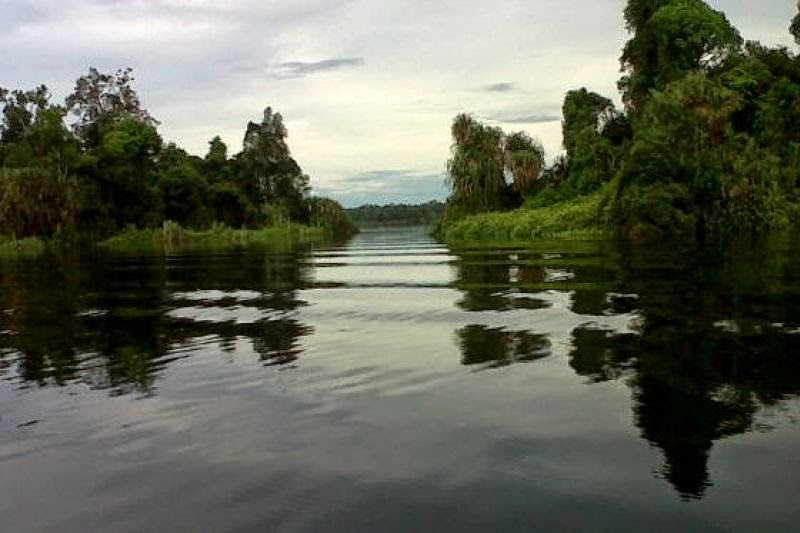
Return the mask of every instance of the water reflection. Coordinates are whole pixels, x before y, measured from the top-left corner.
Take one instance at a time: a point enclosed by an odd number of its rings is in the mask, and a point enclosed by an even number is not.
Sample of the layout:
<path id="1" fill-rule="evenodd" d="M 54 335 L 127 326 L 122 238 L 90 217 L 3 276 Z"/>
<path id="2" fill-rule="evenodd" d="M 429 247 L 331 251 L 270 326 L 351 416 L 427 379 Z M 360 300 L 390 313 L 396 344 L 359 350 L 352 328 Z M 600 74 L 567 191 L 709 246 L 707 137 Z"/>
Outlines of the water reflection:
<path id="1" fill-rule="evenodd" d="M 501 328 L 492 328 L 480 325 L 471 325 L 457 331 L 462 357 L 462 365 L 481 365 L 485 368 L 498 368 L 521 362 L 528 362 L 547 357 L 550 353 L 551 344 L 547 336 L 533 334 L 527 331 L 507 331 Z"/>
<path id="2" fill-rule="evenodd" d="M 81 383 L 114 395 L 157 395 L 159 381 L 177 361 L 194 356 L 200 346 L 215 346 L 222 355 L 245 351 L 261 373 L 271 371 L 261 367 L 302 368 L 309 343 L 318 348 L 316 383 L 342 391 L 351 386 L 369 391 L 403 378 L 400 389 L 425 395 L 429 383 L 447 383 L 447 375 L 479 375 L 478 382 L 500 381 L 523 368 L 536 370 L 543 362 L 559 363 L 580 390 L 605 382 L 621 382 L 631 389 L 632 420 L 645 440 L 663 453 L 663 466 L 658 473 L 685 499 L 702 498 L 714 481 L 707 465 L 715 441 L 753 430 L 763 409 L 800 395 L 800 266 L 800 260 L 787 241 L 719 250 L 638 250 L 614 243 L 546 243 L 534 248 L 447 251 L 435 244 L 383 247 L 375 245 L 316 254 L 247 252 L 227 255 L 189 256 L 167 260 L 110 258 L 84 261 L 72 258 L 29 263 L 0 263 L 0 375 L 13 385 L 31 388 Z M 402 345 L 407 323 L 432 336 Z M 326 367 L 319 362 L 332 352 L 346 362 Z M 429 348 L 430 357 L 412 360 L 419 368 L 403 367 L 412 356 Z M 401 277 L 416 271 L 413 285 Z M 451 284 L 439 284 L 451 273 Z"/>
<path id="3" fill-rule="evenodd" d="M 715 441 L 752 430 L 758 413 L 764 408 L 800 394 L 800 331 L 797 327 L 800 309 L 797 284 L 800 268 L 787 240 L 721 250 L 629 250 L 623 245 L 597 244 L 594 252 L 562 250 L 556 255 L 532 251 L 464 252 L 457 282 L 464 294 L 458 305 L 471 312 L 491 310 L 505 312 L 517 308 L 512 296 L 539 291 L 552 284 L 571 292 L 569 311 L 577 316 L 561 322 L 569 339 L 568 361 L 572 369 L 591 384 L 622 379 L 632 390 L 634 420 L 644 439 L 664 452 L 664 466 L 658 475 L 670 482 L 683 499 L 701 498 L 712 483 L 708 469 L 709 454 Z M 493 362 L 503 365 L 549 355 L 546 336 L 474 325 L 457 331 L 464 364 Z M 627 332 L 597 324 L 598 317 L 631 316 Z M 552 272 L 570 273 L 553 277 Z M 546 300 L 538 308 L 548 308 Z"/>
<path id="4" fill-rule="evenodd" d="M 84 383 L 93 389 L 108 390 L 115 396 L 129 393 L 152 394 L 158 377 L 170 363 L 191 355 L 191 350 L 183 349 L 198 339 L 214 338 L 223 352 L 233 352 L 242 339 L 249 342 L 265 365 L 283 365 L 295 361 L 299 354 L 298 339 L 313 332 L 311 328 L 299 322 L 292 313 L 304 303 L 297 298 L 297 291 L 303 281 L 305 267 L 300 255 L 284 254 L 254 254 L 216 258 L 197 256 L 181 263 L 180 269 L 164 261 L 106 260 L 82 262 L 75 257 L 38 263 L 0 263 L 0 373 L 29 386 L 64 385 L 73 382 Z"/>

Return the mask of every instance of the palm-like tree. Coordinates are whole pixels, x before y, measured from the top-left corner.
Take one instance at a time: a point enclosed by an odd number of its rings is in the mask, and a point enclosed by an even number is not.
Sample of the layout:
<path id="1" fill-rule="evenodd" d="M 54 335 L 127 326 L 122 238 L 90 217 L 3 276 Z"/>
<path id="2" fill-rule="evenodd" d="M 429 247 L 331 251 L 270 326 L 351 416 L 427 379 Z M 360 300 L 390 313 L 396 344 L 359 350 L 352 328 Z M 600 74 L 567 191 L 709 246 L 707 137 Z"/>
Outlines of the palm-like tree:
<path id="1" fill-rule="evenodd" d="M 504 175 L 504 150 L 505 136 L 499 128 L 483 125 L 470 115 L 460 114 L 455 119 L 451 130 L 453 139 L 452 156 L 448 163 L 449 183 L 453 190 L 452 200 L 461 207 L 469 211 L 487 211 L 496 205 L 506 185 Z"/>
<path id="2" fill-rule="evenodd" d="M 468 212 L 488 211 L 499 206 L 508 187 L 506 180 L 508 174 L 513 175 L 515 191 L 520 195 L 530 192 L 539 177 L 544 165 L 544 151 L 540 142 L 525 133 L 515 133 L 507 136 L 500 128 L 483 124 L 468 114 L 460 114 L 454 119 L 451 131 L 453 141 L 451 158 L 448 162 L 448 182 L 453 191 L 451 202 L 458 208 Z"/>
<path id="3" fill-rule="evenodd" d="M 544 167 L 545 159 L 544 149 L 540 142 L 524 132 L 519 132 L 507 135 L 505 146 L 506 164 L 513 177 L 516 191 L 521 195 L 526 195 L 534 189 Z"/>

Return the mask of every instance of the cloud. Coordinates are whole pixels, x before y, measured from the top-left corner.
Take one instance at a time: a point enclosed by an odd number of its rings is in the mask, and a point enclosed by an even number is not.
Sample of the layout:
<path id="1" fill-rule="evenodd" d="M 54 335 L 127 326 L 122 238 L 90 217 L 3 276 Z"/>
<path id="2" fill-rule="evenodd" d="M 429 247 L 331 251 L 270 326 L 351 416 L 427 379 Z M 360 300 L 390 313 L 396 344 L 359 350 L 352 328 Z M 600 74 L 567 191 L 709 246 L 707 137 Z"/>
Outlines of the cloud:
<path id="1" fill-rule="evenodd" d="M 489 119 L 500 123 L 511 124 L 541 124 L 561 121 L 561 116 L 554 114 L 531 114 L 529 115 L 496 117 L 489 118 Z"/>
<path id="2" fill-rule="evenodd" d="M 514 83 L 503 82 L 501 83 L 495 83 L 484 87 L 485 92 L 501 92 L 499 93 L 508 92 L 512 92 L 516 90 L 516 87 Z"/>
<path id="3" fill-rule="evenodd" d="M 270 74 L 273 79 L 295 79 L 318 73 L 339 70 L 347 68 L 364 66 L 364 59 L 360 57 L 353 58 L 336 58 L 328 59 L 316 62 L 302 62 L 296 61 L 280 63 L 273 68 Z"/>
<path id="4" fill-rule="evenodd" d="M 433 199 L 444 200 L 448 194 L 444 173 L 429 173 L 410 170 L 398 170 L 389 169 L 364 172 L 344 178 L 331 185 L 314 188 L 318 194 L 331 197 L 339 201 L 346 207 L 355 207 L 371 203 L 404 203 L 409 204 L 424 203 Z"/>

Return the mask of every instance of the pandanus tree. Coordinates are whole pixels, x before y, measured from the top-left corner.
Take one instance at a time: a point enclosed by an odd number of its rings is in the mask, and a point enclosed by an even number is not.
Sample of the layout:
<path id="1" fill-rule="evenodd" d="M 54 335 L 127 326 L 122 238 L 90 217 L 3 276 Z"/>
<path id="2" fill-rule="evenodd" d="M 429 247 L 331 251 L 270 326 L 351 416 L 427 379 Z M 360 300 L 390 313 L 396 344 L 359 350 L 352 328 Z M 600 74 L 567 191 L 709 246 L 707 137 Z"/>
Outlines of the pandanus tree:
<path id="1" fill-rule="evenodd" d="M 506 135 L 500 128 L 483 124 L 469 114 L 460 114 L 454 119 L 451 131 L 453 140 L 452 156 L 448 163 L 448 182 L 452 189 L 451 205 L 465 212 L 481 212 L 499 208 L 510 195 L 522 196 L 533 190 L 544 166 L 544 150 L 540 142 L 523 132 Z M 514 192 L 510 192 L 506 177 L 513 178 Z"/>
<path id="2" fill-rule="evenodd" d="M 460 114 L 455 118 L 451 129 L 453 140 L 452 157 L 448 162 L 448 181 L 452 189 L 452 202 L 460 208 L 468 212 L 477 212 L 486 211 L 499 206 L 506 185 L 504 171 L 504 134 L 500 128 L 484 125 L 470 115 Z"/>
<path id="3" fill-rule="evenodd" d="M 507 135 L 505 146 L 507 167 L 513 177 L 517 193 L 524 196 L 535 189 L 540 175 L 544 167 L 545 159 L 544 149 L 540 142 L 524 132 L 518 132 Z"/>

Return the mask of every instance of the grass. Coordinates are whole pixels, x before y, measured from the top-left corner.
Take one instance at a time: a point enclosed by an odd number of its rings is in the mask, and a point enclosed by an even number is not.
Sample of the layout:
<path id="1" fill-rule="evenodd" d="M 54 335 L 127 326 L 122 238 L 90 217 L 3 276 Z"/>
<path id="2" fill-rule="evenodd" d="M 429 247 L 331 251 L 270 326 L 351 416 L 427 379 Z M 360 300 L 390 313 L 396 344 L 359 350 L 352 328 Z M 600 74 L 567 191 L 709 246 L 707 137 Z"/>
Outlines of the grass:
<path id="1" fill-rule="evenodd" d="M 522 242 L 545 239 L 588 240 L 602 238 L 609 235 L 609 229 L 605 221 L 604 208 L 608 191 L 601 190 L 593 194 L 544 207 L 534 208 L 523 207 L 509 212 L 487 213 L 469 216 L 449 223 L 445 222 L 440 230 L 440 237 L 447 242 L 471 241 Z"/>
<path id="2" fill-rule="evenodd" d="M 215 225 L 207 230 L 194 230 L 186 229 L 175 223 L 167 222 L 159 229 L 128 229 L 100 243 L 99 248 L 111 251 L 125 253 L 168 253 L 189 250 L 212 250 L 238 248 L 246 246 L 261 246 L 282 249 L 290 249 L 299 245 L 320 244 L 330 240 L 331 236 L 324 228 L 288 223 L 256 229 L 236 229 L 221 225 Z"/>
<path id="3" fill-rule="evenodd" d="M 7 259 L 20 259 L 37 257 L 43 254 L 47 248 L 46 242 L 38 238 L 33 237 L 22 239 L 13 239 L 0 236 L 0 258 Z"/>

